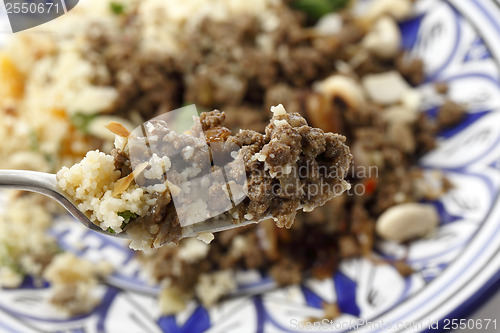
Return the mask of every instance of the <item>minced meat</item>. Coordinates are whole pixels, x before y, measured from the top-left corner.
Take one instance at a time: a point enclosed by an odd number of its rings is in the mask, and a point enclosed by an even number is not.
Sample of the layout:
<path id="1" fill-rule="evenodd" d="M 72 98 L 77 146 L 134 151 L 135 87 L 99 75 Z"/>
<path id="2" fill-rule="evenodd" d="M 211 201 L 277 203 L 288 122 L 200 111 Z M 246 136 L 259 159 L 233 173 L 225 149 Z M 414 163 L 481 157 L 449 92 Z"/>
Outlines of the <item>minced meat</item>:
<path id="1" fill-rule="evenodd" d="M 160 117 L 147 122 L 141 134 L 134 133 L 129 136 L 125 146 L 112 151 L 115 169 L 122 175 L 117 184 L 130 177 L 131 172 L 143 166 L 143 172 L 134 171 L 134 183 L 149 193 L 154 203 L 146 214 L 136 214 L 121 226 L 136 243 L 133 247 L 156 248 L 170 242 L 178 243 L 182 236 L 183 227 L 224 213 L 226 218 L 236 223 L 243 220 L 258 221 L 272 218 L 278 227 L 290 228 L 294 222 L 298 209 L 310 212 L 351 187 L 344 179 L 349 169 L 352 158 L 344 136 L 324 132 L 320 129 L 310 127 L 300 113 L 286 113 L 283 105 L 271 108 L 274 113 L 270 123 L 265 129 L 265 134 L 250 130 L 241 130 L 235 135 L 222 125 L 226 115 L 218 110 L 202 113 L 187 133 L 177 133 L 169 127 L 170 123 Z M 218 181 L 208 177 L 224 168 L 226 176 Z M 237 198 L 242 193 L 245 197 Z M 225 201 L 228 196 L 231 202 Z"/>

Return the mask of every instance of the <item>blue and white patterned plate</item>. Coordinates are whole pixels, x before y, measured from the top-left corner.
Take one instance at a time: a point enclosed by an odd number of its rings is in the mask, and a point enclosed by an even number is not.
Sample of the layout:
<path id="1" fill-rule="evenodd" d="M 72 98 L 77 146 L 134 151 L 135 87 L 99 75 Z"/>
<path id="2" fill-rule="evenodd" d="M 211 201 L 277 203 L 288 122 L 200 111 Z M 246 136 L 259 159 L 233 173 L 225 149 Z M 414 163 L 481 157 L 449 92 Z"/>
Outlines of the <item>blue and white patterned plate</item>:
<path id="1" fill-rule="evenodd" d="M 193 302 L 178 316 L 161 316 L 157 306 L 157 288 L 148 286 L 133 255 L 122 242 L 83 229 L 72 221 L 63 218 L 52 231 L 63 247 L 91 260 L 107 259 L 116 265 L 118 271 L 96 291 L 102 295 L 102 303 L 89 315 L 68 319 L 46 308 L 47 287 L 37 288 L 27 279 L 21 289 L 0 291 L 0 332 L 7 332 L 183 332 L 312 332 L 343 332 L 354 328 L 366 332 L 421 332 L 435 327 L 444 328 L 443 318 L 455 318 L 465 313 L 500 280 L 500 208 L 498 204 L 500 179 L 500 4 L 492 0 L 457 0 L 443 1 L 423 0 L 416 3 L 414 18 L 401 25 L 404 46 L 426 62 L 426 81 L 419 89 L 423 92 L 426 112 L 432 117 L 442 100 L 434 91 L 432 82 L 448 82 L 453 100 L 468 104 L 468 117 L 459 127 L 441 134 L 438 148 L 419 161 L 425 169 L 442 169 L 456 186 L 435 204 L 443 219 L 437 233 L 431 238 L 417 241 L 408 246 L 381 244 L 374 249 L 381 257 L 405 259 L 417 272 L 404 279 L 389 265 L 377 265 L 366 259 L 346 260 L 331 279 L 321 281 L 311 280 L 302 285 L 270 290 L 271 281 L 254 272 L 240 273 L 238 279 L 242 294 L 208 310 Z M 337 303 L 344 314 L 333 322 L 324 321 L 314 329 L 306 324 L 310 317 L 322 317 L 322 301 Z M 264 293 L 251 293 L 267 289 Z"/>

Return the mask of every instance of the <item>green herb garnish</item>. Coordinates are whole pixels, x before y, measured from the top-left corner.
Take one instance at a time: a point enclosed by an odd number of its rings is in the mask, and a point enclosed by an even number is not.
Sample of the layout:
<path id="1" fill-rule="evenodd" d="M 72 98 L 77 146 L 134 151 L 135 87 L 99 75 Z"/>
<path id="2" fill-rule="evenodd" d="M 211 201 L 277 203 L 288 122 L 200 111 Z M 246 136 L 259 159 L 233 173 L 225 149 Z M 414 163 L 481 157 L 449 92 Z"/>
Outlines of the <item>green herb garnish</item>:
<path id="1" fill-rule="evenodd" d="M 12 271 L 21 276 L 25 276 L 26 274 L 22 268 L 17 262 L 17 256 L 15 256 L 13 247 L 10 244 L 6 243 L 0 243 L 1 250 L 0 253 L 0 267 L 6 267 L 11 269 Z"/>
<path id="2" fill-rule="evenodd" d="M 293 0 L 291 3 L 292 8 L 302 11 L 306 13 L 309 19 L 316 21 L 323 16 L 329 13 L 337 11 L 347 6 L 350 0 Z"/>
<path id="3" fill-rule="evenodd" d="M 71 116 L 71 122 L 75 127 L 81 131 L 86 134 L 89 134 L 89 126 L 94 119 L 99 115 L 97 114 L 91 114 L 77 113 Z"/>
<path id="4" fill-rule="evenodd" d="M 138 216 L 137 214 L 127 210 L 128 211 L 120 212 L 119 211 L 118 216 L 120 216 L 124 218 L 124 224 L 128 224 L 130 221 L 131 220 L 137 218 Z"/>
<path id="5" fill-rule="evenodd" d="M 30 149 L 33 151 L 39 151 L 39 147 L 40 148 L 38 135 L 35 130 L 31 130 L 29 134 L 30 145 Z"/>
<path id="6" fill-rule="evenodd" d="M 44 153 L 43 155 L 45 160 L 47 161 L 49 169 L 53 173 L 57 171 L 56 168 L 56 157 L 52 154 L 48 153 Z"/>
<path id="7" fill-rule="evenodd" d="M 128 210 L 126 211 L 116 213 L 118 214 L 116 215 L 121 216 L 124 220 L 120 228 L 123 230 L 130 222 L 133 218 L 134 219 L 138 217 L 138 215 Z M 116 234 L 116 231 L 110 227 L 107 230 L 108 233 L 112 234 Z"/>
<path id="8" fill-rule="evenodd" d="M 125 11 L 125 7 L 123 4 L 116 2 L 111 2 L 110 4 L 110 8 L 111 12 L 115 14 L 116 15 L 120 15 L 124 13 Z"/>

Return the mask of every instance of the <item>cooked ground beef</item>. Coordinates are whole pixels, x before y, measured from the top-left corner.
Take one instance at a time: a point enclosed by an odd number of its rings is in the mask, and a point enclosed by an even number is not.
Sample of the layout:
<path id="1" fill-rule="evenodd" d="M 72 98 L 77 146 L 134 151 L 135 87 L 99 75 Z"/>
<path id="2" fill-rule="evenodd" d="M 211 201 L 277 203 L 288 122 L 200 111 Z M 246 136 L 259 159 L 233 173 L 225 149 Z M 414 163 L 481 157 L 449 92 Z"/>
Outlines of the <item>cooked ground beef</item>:
<path id="1" fill-rule="evenodd" d="M 401 203 L 435 199 L 451 186 L 444 178 L 440 189 L 429 188 L 423 181 L 423 173 L 415 164 L 417 158 L 434 147 L 437 131 L 454 126 L 463 118 L 463 110 L 449 101 L 441 107 L 435 122 L 417 113 L 419 101 L 401 98 L 390 105 L 381 105 L 361 92 L 363 103 L 353 103 L 339 87 L 334 97 L 316 87 L 331 75 L 346 77 L 358 85 L 366 75 L 398 70 L 410 85 L 420 84 L 424 79 L 423 62 L 402 51 L 397 55 L 382 58 L 366 48 L 363 41 L 370 29 L 348 13 L 341 14 L 343 26 L 339 32 L 324 35 L 306 24 L 302 15 L 284 5 L 268 9 L 276 15 L 274 23 L 258 15 L 237 14 L 228 19 L 205 19 L 189 26 L 177 37 L 179 43 L 174 49 L 157 53 L 142 49 L 144 33 L 138 21 L 139 13 L 132 9 L 119 16 L 120 24 L 114 31 L 95 23 L 84 37 L 89 39 L 82 56 L 93 65 L 97 74 L 91 84 L 114 89 L 119 97 L 105 111 L 125 118 L 138 126 L 148 119 L 192 102 L 206 110 L 221 108 L 227 112 L 205 112 L 200 117 L 201 125 L 191 133 L 176 133 L 162 120 L 151 120 L 148 136 L 171 142 L 158 152 L 164 156 L 183 155 L 176 165 L 158 178 L 145 176 L 144 172 L 152 172 L 152 165 L 135 177 L 135 183 L 124 196 L 133 197 L 145 187 L 162 186 L 157 180 L 169 180 L 168 189 L 143 191 L 148 200 L 135 200 L 112 216 L 118 228 L 145 239 L 151 248 L 178 241 L 181 236 L 182 222 L 174 204 L 175 198 L 183 189 L 176 185 L 192 178 L 193 165 L 198 175 L 220 170 L 221 165 L 203 164 L 204 156 L 230 163 L 228 145 L 236 146 L 244 163 L 244 170 L 233 169 L 235 177 L 244 173 L 248 180 L 249 196 L 231 208 L 228 215 L 235 220 L 270 218 L 257 225 L 239 228 L 218 234 L 202 260 L 194 261 L 182 255 L 187 242 L 183 240 L 178 247 L 166 246 L 147 254 L 140 254 L 151 268 L 155 279 L 191 295 L 203 276 L 219 270 L 256 269 L 271 274 L 279 284 L 299 283 L 305 276 L 328 278 L 342 259 L 360 255 L 371 256 L 375 237 L 375 221 L 384 210 Z M 120 147 L 107 157 L 110 174 L 126 181 L 136 167 L 151 160 L 151 141 L 139 142 L 129 141 L 127 148 L 135 150 L 133 155 Z M 215 211 L 223 211 L 229 206 L 221 199 L 234 192 L 225 183 L 213 183 L 203 191 L 207 196 L 203 203 Z M 416 114 L 400 122 L 383 115 L 393 106 Z M 71 285 L 53 299 L 56 304 L 70 304 L 76 293 Z M 262 110 L 283 102 L 289 113 L 277 115 L 267 127 L 270 115 Z M 345 188 L 344 175 L 354 187 L 350 194 L 333 197 Z M 404 275 L 411 274 L 411 268 L 402 261 L 393 265 Z M 50 251 L 48 255 L 34 260 L 44 267 L 54 254 Z M 135 216 L 145 206 L 148 214 L 125 220 L 123 216 Z M 349 165 L 350 157 L 346 144 L 352 147 L 355 164 Z M 197 146 L 189 155 L 181 149 L 187 145 Z M 336 306 L 331 305 L 328 316 L 337 317 Z M 437 93 L 446 94 L 446 87 L 437 85 Z M 307 214 L 297 209 L 319 207 Z M 61 147 L 71 152 L 70 140 Z M 117 199 L 110 189 L 109 202 Z M 107 204 L 91 206 L 105 210 Z M 6 113 L 16 115 L 16 110 L 11 108 Z M 329 172 L 332 166 L 336 167 L 332 177 Z M 96 152 L 91 157 L 101 160 Z M 327 132 L 342 133 L 345 137 Z M 373 175 L 370 167 L 377 167 Z"/>
<path id="2" fill-rule="evenodd" d="M 434 88 L 437 93 L 442 95 L 446 95 L 448 93 L 449 89 L 449 85 L 445 82 L 438 82 L 434 84 Z"/>
<path id="3" fill-rule="evenodd" d="M 116 114 L 129 117 L 133 113 L 142 116 L 142 121 L 153 118 L 157 115 L 177 108 L 181 106 L 181 80 L 173 58 L 167 55 L 154 54 L 142 52 L 140 48 L 140 34 L 132 16 L 130 21 L 124 21 L 123 34 L 118 35 L 108 32 L 104 26 L 96 25 L 88 36 L 91 48 L 87 57 L 107 69 L 108 75 L 95 84 L 115 87 L 119 95 L 113 110 Z"/>
<path id="4" fill-rule="evenodd" d="M 254 221 L 259 221 L 270 217 L 274 219 L 278 227 L 291 228 L 298 210 L 310 211 L 350 188 L 345 179 L 352 157 L 345 143 L 345 137 L 309 127 L 305 119 L 297 113 L 286 113 L 282 106 L 273 108 L 274 115 L 264 134 L 249 130 L 242 130 L 233 136 L 230 130 L 221 126 L 225 119 L 225 114 L 216 110 L 200 114 L 199 125 L 193 125 L 189 135 L 175 133 L 165 120 L 155 119 L 145 124 L 147 137 L 130 137 L 126 149 L 115 149 L 112 154 L 115 159 L 115 167 L 121 171 L 123 177 L 127 177 L 126 171 L 135 166 L 150 162 L 151 150 L 160 157 L 169 156 L 172 163 L 161 178 L 161 182 L 167 181 L 169 192 L 154 194 L 157 203 L 151 207 L 149 214 L 132 219 L 126 227 L 131 237 L 152 238 L 152 248 L 171 242 L 177 243 L 182 238 L 181 219 L 187 214 L 174 202 L 179 196 L 174 189 L 218 170 L 223 166 L 229 181 L 211 183 L 202 188 L 191 188 L 191 191 L 207 191 L 206 203 L 208 216 L 216 216 L 218 211 L 237 222 L 243 219 Z M 237 181 L 243 176 L 247 179 L 246 185 L 247 190 L 245 199 L 230 198 L 235 207 L 227 206 L 223 199 L 229 191 L 234 196 L 246 186 Z M 142 187 L 154 186 L 158 181 L 142 176 L 135 176 L 135 182 Z M 192 176 L 186 176 L 184 172 L 190 168 L 197 170 Z M 227 165 L 217 165 L 221 160 L 225 153 Z M 229 157 L 233 152 L 239 155 L 232 161 Z M 234 161 L 242 160 L 243 170 Z M 191 202 L 184 202 L 185 206 L 192 210 Z M 212 156 L 212 163 L 207 163 L 206 156 Z M 180 153 L 184 157 L 172 159 Z M 186 197 L 191 201 L 196 201 L 191 197 Z M 209 146 L 203 145 L 205 139 Z M 155 142 L 163 143 L 156 146 Z"/>
<path id="5" fill-rule="evenodd" d="M 398 71 L 413 85 L 417 85 L 421 84 L 424 80 L 424 64 L 422 60 L 418 58 L 412 58 L 408 59 L 404 53 L 401 54 L 396 60 L 395 64 Z"/>
<path id="6" fill-rule="evenodd" d="M 466 114 L 466 110 L 463 106 L 456 103 L 450 100 L 446 100 L 444 104 L 439 107 L 436 121 L 439 130 L 448 129 L 457 125 L 463 120 Z"/>
<path id="7" fill-rule="evenodd" d="M 415 121 L 405 125 L 390 125 L 381 120 L 382 108 L 375 103 L 368 103 L 361 108 L 355 108 L 339 97 L 330 101 L 311 87 L 312 81 L 319 81 L 339 69 L 336 59 L 345 62 L 352 72 L 346 74 L 355 77 L 362 77 L 367 74 L 379 73 L 397 68 L 410 83 L 415 85 L 423 81 L 423 63 L 418 59 L 409 59 L 404 52 L 392 59 L 383 59 L 370 55 L 356 63 L 352 60 L 364 52 L 359 44 L 365 34 L 348 15 L 344 15 L 344 27 L 339 34 L 330 36 L 314 36 L 303 30 L 301 18 L 286 13 L 281 21 L 282 25 L 270 35 L 270 53 L 258 47 L 256 41 L 257 32 L 252 19 L 237 20 L 233 23 L 221 23 L 206 21 L 188 39 L 180 70 L 184 78 L 182 83 L 184 100 L 208 108 L 224 107 L 227 117 L 225 126 L 233 130 L 244 129 L 228 139 L 241 145 L 253 198 L 247 208 L 257 216 L 264 216 L 274 204 L 269 192 L 274 180 L 266 174 L 254 176 L 254 172 L 262 171 L 262 162 L 250 160 L 274 135 L 293 145 L 299 140 L 296 132 L 283 129 L 275 133 L 271 130 L 264 135 L 255 132 L 263 132 L 269 117 L 262 109 L 282 102 L 289 112 L 301 114 L 314 126 L 328 132 L 343 133 L 347 138 L 346 144 L 358 147 L 355 157 L 355 164 L 347 175 L 353 186 L 362 185 L 365 190 L 361 195 L 344 195 L 333 199 L 308 214 L 298 211 L 294 221 L 294 227 L 286 231 L 269 222 L 221 233 L 215 238 L 203 263 L 210 262 L 212 269 L 243 268 L 272 269 L 273 277 L 281 284 L 295 283 L 301 280 L 306 272 L 318 278 L 329 277 L 342 259 L 358 255 L 370 255 L 374 243 L 375 220 L 383 210 L 401 202 L 417 201 L 431 195 L 421 188 L 422 174 L 410 171 L 417 158 L 435 146 L 436 125 L 421 115 Z M 314 130 L 298 130 L 303 151 L 307 152 L 312 159 L 302 158 L 301 167 L 316 168 L 314 155 L 333 156 L 332 151 L 327 152 Z M 274 206 L 293 215 L 296 208 L 293 198 L 303 195 L 294 178 L 283 175 L 279 179 L 280 184 L 288 184 L 292 195 Z M 274 162 L 285 163 L 295 155 L 279 140 L 263 149 L 267 156 L 275 155 Z M 359 175 L 356 171 L 357 162 L 366 161 L 365 167 L 377 166 L 377 175 Z M 172 255 L 165 264 L 159 260 L 152 268 L 155 273 L 179 259 Z M 235 239 L 243 239 L 246 246 L 242 253 L 234 250 Z M 187 269 L 178 274 L 202 274 L 207 268 L 194 272 Z M 197 280 L 193 279 L 191 284 L 183 283 L 185 290 L 193 288 Z M 287 272 L 295 272 L 290 276 L 280 273 L 281 267 L 288 267 Z M 297 116 L 297 123 L 290 124 L 292 128 L 301 127 L 301 118 Z M 159 279 L 173 276 L 171 271 L 168 275 L 157 275 Z M 280 222 L 286 225 L 292 222 L 291 218 Z M 160 252 L 172 251 L 161 247 Z M 384 135 L 390 128 L 392 135 Z M 269 168 L 273 168 L 273 161 L 269 161 Z M 396 139 L 402 134 L 403 142 Z"/>

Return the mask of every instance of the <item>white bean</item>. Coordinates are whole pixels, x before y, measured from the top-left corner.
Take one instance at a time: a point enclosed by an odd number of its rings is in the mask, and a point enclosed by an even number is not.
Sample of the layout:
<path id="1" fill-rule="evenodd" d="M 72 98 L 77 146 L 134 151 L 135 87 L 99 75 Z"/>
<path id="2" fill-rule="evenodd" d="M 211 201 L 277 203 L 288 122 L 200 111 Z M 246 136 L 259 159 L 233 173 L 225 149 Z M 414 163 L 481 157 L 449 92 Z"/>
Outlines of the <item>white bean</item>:
<path id="1" fill-rule="evenodd" d="M 378 219 L 376 223 L 376 230 L 379 236 L 387 240 L 398 242 L 402 242 L 427 236 L 433 233 L 437 228 L 439 221 L 439 217 L 435 208 L 431 205 L 416 203 L 405 203 L 390 208 L 383 213 Z"/>
<path id="2" fill-rule="evenodd" d="M 393 104 L 399 102 L 407 91 L 411 89 L 408 83 L 404 79 L 398 71 L 389 71 L 379 74 L 371 74 L 367 75 L 362 78 L 362 85 L 369 97 L 375 102 L 385 105 Z"/>
<path id="3" fill-rule="evenodd" d="M 398 122 L 407 124 L 411 125 L 417 120 L 419 115 L 418 111 L 409 109 L 403 106 L 397 105 L 386 108 L 382 113 L 381 117 L 385 122 L 390 123 L 394 123 Z"/>
<path id="4" fill-rule="evenodd" d="M 356 109 L 365 103 L 365 98 L 363 92 L 363 90 L 357 81 L 350 77 L 341 75 L 332 75 L 323 81 L 315 85 L 316 90 L 333 99 L 336 97 L 340 98 L 348 104 L 351 108 Z"/>
<path id="5" fill-rule="evenodd" d="M 365 48 L 380 57 L 389 59 L 395 57 L 398 53 L 400 49 L 401 37 L 400 29 L 393 18 L 385 16 L 376 21 L 370 32 L 363 38 L 362 44 Z"/>
<path id="6" fill-rule="evenodd" d="M 411 13 L 412 8 L 412 4 L 410 0 L 373 0 L 364 16 L 368 19 L 374 21 L 379 18 L 385 15 L 389 15 L 399 21 L 404 19 L 408 17 Z"/>
<path id="7" fill-rule="evenodd" d="M 339 13 L 331 13 L 322 17 L 317 23 L 314 27 L 318 34 L 325 36 L 334 35 L 338 33 L 342 30 L 343 23 L 342 18 Z"/>
<path id="8" fill-rule="evenodd" d="M 88 114 L 99 112 L 106 112 L 111 110 L 117 101 L 119 97 L 118 93 L 115 88 L 105 87 L 89 86 L 80 91 L 68 101 L 67 110 L 69 114 L 81 113 Z"/>
<path id="9" fill-rule="evenodd" d="M 422 93 L 416 89 L 410 89 L 406 91 L 405 92 L 401 98 L 401 101 L 402 105 L 410 110 L 414 111 L 418 111 L 421 107 L 422 103 Z"/>

